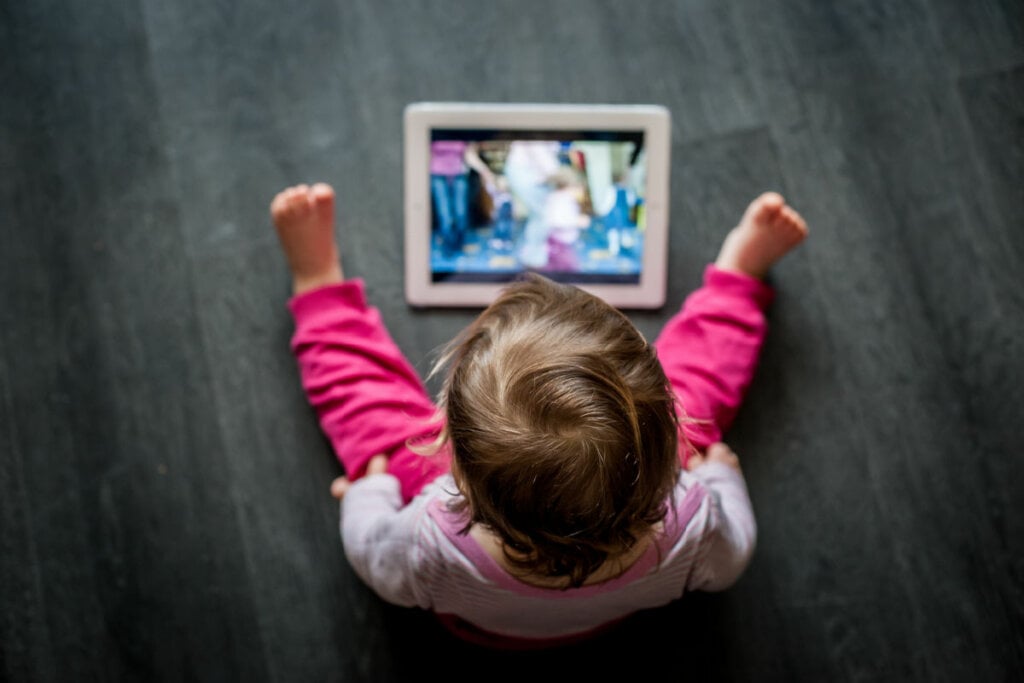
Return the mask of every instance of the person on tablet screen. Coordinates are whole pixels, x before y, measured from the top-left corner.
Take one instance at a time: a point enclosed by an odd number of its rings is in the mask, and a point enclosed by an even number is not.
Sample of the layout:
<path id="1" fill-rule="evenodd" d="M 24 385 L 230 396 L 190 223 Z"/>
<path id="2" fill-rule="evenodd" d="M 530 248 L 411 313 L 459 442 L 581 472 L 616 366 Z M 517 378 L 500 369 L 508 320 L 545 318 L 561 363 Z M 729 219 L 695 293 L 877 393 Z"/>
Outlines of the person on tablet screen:
<path id="1" fill-rule="evenodd" d="M 460 140 L 441 140 L 430 143 L 430 183 L 432 203 L 443 254 L 449 256 L 457 254 L 462 248 L 469 226 L 469 174 L 471 169 L 481 173 L 489 172 L 479 155 L 475 144 Z"/>
<path id="2" fill-rule="evenodd" d="M 511 142 L 505 162 L 504 173 L 508 180 L 512 193 L 517 196 L 527 211 L 526 221 L 519 250 L 519 260 L 526 268 L 543 268 L 547 266 L 549 229 L 544 218 L 545 206 L 550 187 L 547 180 L 561 167 L 561 143 L 553 140 L 517 140 Z"/>
<path id="3" fill-rule="evenodd" d="M 499 251 L 507 251 L 513 249 L 514 221 L 514 203 L 507 179 L 504 175 L 492 174 L 486 181 L 486 187 L 491 197 L 493 230 L 490 242 L 490 246 Z"/>
<path id="4" fill-rule="evenodd" d="M 577 245 L 582 231 L 591 225 L 590 217 L 582 210 L 584 184 L 579 173 L 569 165 L 562 165 L 548 180 L 549 190 L 546 196 L 543 215 L 547 230 L 547 261 L 545 268 L 550 271 L 573 272 L 579 270 L 579 260 L 577 252 Z"/>
<path id="5" fill-rule="evenodd" d="M 512 284 L 450 343 L 435 369 L 445 375 L 436 403 L 366 297 L 362 279 L 344 276 L 334 234 L 334 191 L 326 184 L 291 186 L 275 196 L 269 210 L 291 274 L 293 294 L 288 303 L 296 327 L 291 341 L 303 387 L 345 472 L 330 485 L 340 503 L 341 542 L 352 568 L 384 601 L 431 611 L 453 632 L 473 642 L 499 648 L 537 648 L 569 643 L 606 631 L 639 610 L 665 605 L 692 591 L 721 591 L 735 584 L 750 563 L 756 541 L 756 524 L 738 456 L 722 441 L 751 383 L 766 333 L 766 312 L 774 292 L 764 280 L 771 266 L 804 240 L 808 232 L 803 218 L 776 193 L 764 193 L 751 202 L 704 271 L 703 280 L 650 344 L 625 315 L 594 295 L 533 273 Z"/>
<path id="6" fill-rule="evenodd" d="M 613 174 L 613 183 L 608 192 L 608 203 L 610 207 L 602 218 L 602 222 L 605 227 L 609 252 L 616 257 L 624 247 L 628 250 L 634 243 L 635 239 L 632 233 L 636 227 L 636 220 L 635 216 L 638 199 L 636 193 L 628 184 L 628 171 L 621 171 Z"/>

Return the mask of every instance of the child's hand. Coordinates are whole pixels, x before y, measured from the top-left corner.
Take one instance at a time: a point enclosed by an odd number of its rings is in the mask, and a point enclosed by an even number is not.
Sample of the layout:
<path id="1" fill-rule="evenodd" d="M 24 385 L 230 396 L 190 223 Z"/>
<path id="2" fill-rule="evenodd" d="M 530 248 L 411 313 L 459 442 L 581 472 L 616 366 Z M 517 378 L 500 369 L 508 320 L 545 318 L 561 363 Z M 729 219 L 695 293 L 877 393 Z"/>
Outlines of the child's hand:
<path id="1" fill-rule="evenodd" d="M 706 463 L 719 462 L 727 465 L 738 471 L 741 469 L 738 457 L 725 443 L 717 442 L 709 446 L 705 454 L 696 453 L 690 456 L 686 465 L 687 470 L 692 471 L 697 468 Z"/>
<path id="2" fill-rule="evenodd" d="M 366 475 L 379 474 L 386 473 L 388 460 L 386 455 L 380 454 L 372 457 L 367 466 Z M 330 489 L 332 496 L 340 501 L 351 487 L 351 483 L 347 477 L 343 476 L 335 479 L 332 483 Z"/>

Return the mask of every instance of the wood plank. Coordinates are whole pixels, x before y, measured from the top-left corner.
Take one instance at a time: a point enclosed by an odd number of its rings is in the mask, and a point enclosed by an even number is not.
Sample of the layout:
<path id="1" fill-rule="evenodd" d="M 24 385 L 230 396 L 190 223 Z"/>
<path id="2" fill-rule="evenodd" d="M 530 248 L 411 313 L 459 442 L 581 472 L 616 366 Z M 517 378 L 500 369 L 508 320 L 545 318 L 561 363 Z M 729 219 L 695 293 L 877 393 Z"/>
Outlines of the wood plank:
<path id="1" fill-rule="evenodd" d="M 636 652 L 671 652 L 681 663 L 668 680 L 1008 680 L 1024 668 L 1024 604 L 1016 426 L 1024 402 L 1021 189 L 1022 6 L 1008 1 L 893 0 L 634 3 L 522 1 L 487 5 L 450 0 L 420 6 L 375 0 L 300 6 L 97 2 L 5 7 L 0 33 L 0 298 L 0 675 L 10 680 L 406 680 L 422 674 L 424 661 L 460 662 L 448 678 L 528 678 L 543 673 L 593 679 L 651 674 Z M 418 100 L 657 102 L 673 110 L 670 300 L 663 310 L 630 314 L 650 338 L 679 306 L 748 200 L 764 188 L 780 189 L 810 221 L 812 238 L 775 271 L 771 330 L 755 383 L 728 440 L 742 456 L 761 530 L 755 561 L 736 587 L 642 614 L 596 642 L 550 653 L 489 653 L 455 641 L 427 613 L 384 605 L 350 571 L 338 541 L 337 508 L 325 489 L 340 470 L 303 397 L 289 350 L 288 276 L 267 215 L 270 197 L 288 183 L 326 179 L 339 190 L 339 232 L 347 272 L 362 279 L 400 346 L 424 375 L 436 349 L 472 319 L 475 311 L 411 311 L 402 298 L 401 115 L 405 103 Z"/>
<path id="2" fill-rule="evenodd" d="M 21 452 L 38 559 L 36 567 L 44 593 L 49 651 L 28 666 L 66 679 L 210 675 L 258 677 L 263 662 L 258 641 L 247 637 L 256 630 L 235 518 L 221 491 L 227 474 L 214 457 L 223 448 L 210 407 L 203 399 L 209 392 L 180 225 L 165 188 L 168 168 L 160 152 L 160 132 L 153 88 L 146 75 L 146 51 L 140 16 L 130 7 L 24 8 L 12 16 L 24 90 L 35 124 L 14 144 L 20 173 L 15 177 L 16 247 L 11 257 L 14 326 L 4 330 Z"/>

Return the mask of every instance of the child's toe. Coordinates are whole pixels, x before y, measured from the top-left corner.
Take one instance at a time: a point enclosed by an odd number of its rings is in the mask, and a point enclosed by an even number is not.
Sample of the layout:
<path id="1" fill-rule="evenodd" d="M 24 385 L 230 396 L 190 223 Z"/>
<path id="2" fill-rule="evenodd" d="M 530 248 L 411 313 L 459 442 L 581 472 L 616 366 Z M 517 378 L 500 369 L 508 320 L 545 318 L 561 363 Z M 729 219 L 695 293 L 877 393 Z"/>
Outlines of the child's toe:
<path id="1" fill-rule="evenodd" d="M 329 199 L 333 199 L 334 195 L 333 187 L 325 183 L 317 183 L 312 188 L 313 197 L 319 201 Z"/>

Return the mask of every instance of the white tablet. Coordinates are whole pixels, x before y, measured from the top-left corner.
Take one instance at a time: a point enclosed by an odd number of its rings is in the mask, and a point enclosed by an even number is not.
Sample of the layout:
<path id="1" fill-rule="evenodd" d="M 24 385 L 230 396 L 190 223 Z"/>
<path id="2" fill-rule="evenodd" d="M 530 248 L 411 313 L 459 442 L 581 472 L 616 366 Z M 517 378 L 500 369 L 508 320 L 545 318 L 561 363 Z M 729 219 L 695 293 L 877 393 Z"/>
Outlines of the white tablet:
<path id="1" fill-rule="evenodd" d="M 423 102 L 407 106 L 404 121 L 405 293 L 409 305 L 429 307 L 487 306 L 507 283 L 532 270 L 560 282 L 576 284 L 620 308 L 657 308 L 665 304 L 671 132 L 669 110 L 658 105 L 581 105 L 446 103 Z"/>

